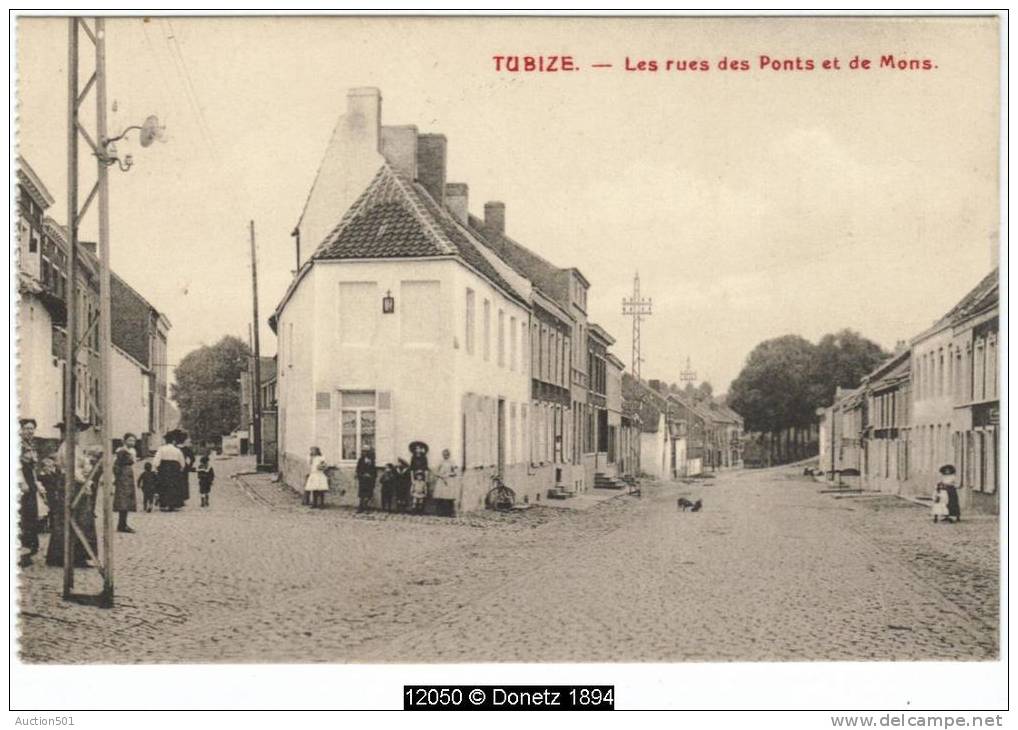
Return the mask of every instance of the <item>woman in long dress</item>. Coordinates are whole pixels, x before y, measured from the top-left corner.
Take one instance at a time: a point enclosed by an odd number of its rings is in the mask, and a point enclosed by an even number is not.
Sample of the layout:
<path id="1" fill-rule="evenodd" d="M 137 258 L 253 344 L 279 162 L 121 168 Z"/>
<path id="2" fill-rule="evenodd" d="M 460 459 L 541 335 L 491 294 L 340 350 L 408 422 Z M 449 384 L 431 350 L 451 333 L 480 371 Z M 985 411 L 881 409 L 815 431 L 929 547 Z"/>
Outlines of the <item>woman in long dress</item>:
<path id="1" fill-rule="evenodd" d="M 113 508 L 118 514 L 117 532 L 134 533 L 133 529 L 128 526 L 127 519 L 128 512 L 137 512 L 136 487 L 134 473 L 136 437 L 130 433 L 125 433 L 122 444 L 115 453 L 114 462 L 114 485 Z"/>
<path id="2" fill-rule="evenodd" d="M 947 519 L 960 523 L 960 505 L 954 466 L 948 463 L 940 468 L 941 477 L 938 487 L 945 497 L 946 505 Z"/>
<path id="3" fill-rule="evenodd" d="M 156 474 L 156 490 L 159 497 L 160 511 L 174 511 L 183 506 L 181 483 L 181 476 L 185 463 L 185 457 L 177 446 L 179 435 L 173 431 L 165 435 L 166 442 L 159 447 L 152 461 Z"/>
<path id="4" fill-rule="evenodd" d="M 309 459 L 310 470 L 305 485 L 306 492 L 310 494 L 310 508 L 324 508 L 324 498 L 329 489 L 328 477 L 326 471 L 328 467 L 318 446 L 314 446 L 310 448 Z"/>

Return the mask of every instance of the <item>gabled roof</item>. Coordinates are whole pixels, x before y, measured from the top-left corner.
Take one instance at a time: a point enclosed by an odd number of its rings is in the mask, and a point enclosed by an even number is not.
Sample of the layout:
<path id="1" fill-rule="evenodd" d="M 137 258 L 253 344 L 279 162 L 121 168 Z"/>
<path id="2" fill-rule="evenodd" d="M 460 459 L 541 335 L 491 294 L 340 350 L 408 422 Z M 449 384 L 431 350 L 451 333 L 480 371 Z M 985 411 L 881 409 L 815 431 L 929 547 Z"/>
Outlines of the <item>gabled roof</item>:
<path id="1" fill-rule="evenodd" d="M 556 266 L 510 237 L 487 228 L 482 220 L 472 215 L 468 215 L 468 227 L 478 240 L 497 255 L 512 269 L 531 282 L 532 286 L 568 312 L 568 290 L 560 285 L 561 274 L 564 270 Z"/>
<path id="2" fill-rule="evenodd" d="M 422 186 L 408 179 L 386 162 L 382 165 L 369 185 L 311 257 L 311 261 L 444 257 L 454 257 L 484 277 L 510 297 L 529 307 L 527 302 L 500 274 L 478 248 L 481 244 L 443 208 L 431 198 Z"/>
<path id="3" fill-rule="evenodd" d="M 641 431 L 645 433 L 657 433 L 662 414 L 667 418 L 667 402 L 664 396 L 628 373 L 622 373 L 623 413 L 627 415 L 636 415 L 640 418 Z"/>
<path id="4" fill-rule="evenodd" d="M 996 266 L 988 275 L 945 315 L 944 319 L 949 321 L 953 324 L 998 304 L 999 300 L 999 271 Z"/>
<path id="5" fill-rule="evenodd" d="M 881 363 L 869 373 L 861 379 L 861 383 L 872 387 L 888 377 L 892 374 L 899 373 L 903 370 L 907 373 L 910 369 L 911 350 L 905 348 L 885 360 Z"/>
<path id="6" fill-rule="evenodd" d="M 616 341 L 603 327 L 596 323 L 590 322 L 588 325 L 588 332 L 607 346 L 613 345 Z"/>
<path id="7" fill-rule="evenodd" d="M 999 267 L 995 268 L 988 274 L 953 307 L 929 328 L 912 338 L 911 342 L 915 344 L 932 334 L 997 305 L 999 301 Z"/>
<path id="8" fill-rule="evenodd" d="M 24 158 L 19 155 L 17 159 L 17 176 L 18 180 L 32 196 L 40 207 L 44 209 L 48 208 L 55 202 L 53 197 L 34 170 Z"/>

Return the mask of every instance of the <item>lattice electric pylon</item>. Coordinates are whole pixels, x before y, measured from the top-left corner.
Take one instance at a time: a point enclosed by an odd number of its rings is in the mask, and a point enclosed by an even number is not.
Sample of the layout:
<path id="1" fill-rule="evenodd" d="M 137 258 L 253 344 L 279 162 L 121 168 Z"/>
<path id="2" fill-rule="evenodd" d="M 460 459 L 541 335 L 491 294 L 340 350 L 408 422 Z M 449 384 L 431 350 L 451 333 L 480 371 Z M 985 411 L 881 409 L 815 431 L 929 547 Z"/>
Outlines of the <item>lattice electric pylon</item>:
<path id="1" fill-rule="evenodd" d="M 156 116 L 149 116 L 143 124 L 126 127 L 118 136 L 110 137 L 107 131 L 106 60 L 106 31 L 104 18 L 70 17 L 68 22 L 67 151 L 67 191 L 68 273 L 66 289 L 66 337 L 63 416 L 64 430 L 64 514 L 56 517 L 63 520 L 63 595 L 65 599 L 107 607 L 114 605 L 112 515 L 113 471 L 112 449 L 111 294 L 108 170 L 115 165 L 122 171 L 128 171 L 133 163 L 132 155 L 118 156 L 115 143 L 125 138 L 129 131 L 138 130 L 141 147 L 147 147 L 162 134 Z M 100 371 L 96 393 L 85 389 L 92 413 L 99 413 L 102 457 L 83 478 L 78 466 L 83 460 L 77 445 L 77 408 L 79 349 L 90 340 L 97 333 Z M 90 321 L 77 323 L 77 270 L 79 259 L 79 226 L 94 199 L 98 205 L 99 315 Z M 74 518 L 74 509 L 82 499 L 92 499 L 91 485 L 98 480 L 102 516 L 99 549 L 94 551 L 82 527 Z M 74 557 L 79 544 L 102 576 L 103 586 L 99 595 L 74 593 Z M 84 201 L 79 206 L 79 138 L 86 143 L 96 166 L 96 181 Z M 79 40 L 83 33 L 94 48 L 94 69 L 82 88 L 79 84 Z M 90 92 L 95 100 L 95 123 L 90 131 L 81 119 L 80 110 Z M 101 477 L 97 480 L 95 475 L 101 468 Z"/>
<path id="2" fill-rule="evenodd" d="M 643 317 L 652 315 L 652 298 L 642 298 L 640 292 L 640 279 L 637 271 L 634 280 L 633 296 L 622 300 L 622 315 L 633 317 L 632 352 L 632 363 L 631 368 L 634 379 L 640 380 L 640 367 L 643 360 L 641 356 L 641 322 Z"/>
<path id="3" fill-rule="evenodd" d="M 686 367 L 680 374 L 680 380 L 685 383 L 692 383 L 697 381 L 697 372 L 691 368 L 691 362 L 689 357 L 687 357 Z"/>

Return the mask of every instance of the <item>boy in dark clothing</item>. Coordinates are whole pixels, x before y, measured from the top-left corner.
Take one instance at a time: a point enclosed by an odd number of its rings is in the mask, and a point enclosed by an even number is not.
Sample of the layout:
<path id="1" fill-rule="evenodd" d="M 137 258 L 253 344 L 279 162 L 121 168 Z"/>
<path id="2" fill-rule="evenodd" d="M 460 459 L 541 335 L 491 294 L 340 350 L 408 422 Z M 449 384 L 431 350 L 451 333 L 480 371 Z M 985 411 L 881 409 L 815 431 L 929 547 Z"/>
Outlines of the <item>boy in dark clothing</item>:
<path id="1" fill-rule="evenodd" d="M 143 472 L 139 477 L 138 483 L 143 495 L 143 508 L 145 512 L 151 512 L 156 496 L 156 475 L 153 470 L 151 461 L 146 461 Z"/>
<path id="2" fill-rule="evenodd" d="M 211 489 L 215 476 L 214 470 L 209 463 L 209 459 L 208 455 L 203 455 L 200 460 L 197 471 L 201 501 L 200 503 L 203 508 L 209 506 L 210 494 Z"/>
<path id="3" fill-rule="evenodd" d="M 397 489 L 397 483 L 399 478 L 392 463 L 387 463 L 380 480 L 381 486 L 381 506 L 384 511 L 388 512 L 392 512 L 394 507 L 394 500 Z"/>

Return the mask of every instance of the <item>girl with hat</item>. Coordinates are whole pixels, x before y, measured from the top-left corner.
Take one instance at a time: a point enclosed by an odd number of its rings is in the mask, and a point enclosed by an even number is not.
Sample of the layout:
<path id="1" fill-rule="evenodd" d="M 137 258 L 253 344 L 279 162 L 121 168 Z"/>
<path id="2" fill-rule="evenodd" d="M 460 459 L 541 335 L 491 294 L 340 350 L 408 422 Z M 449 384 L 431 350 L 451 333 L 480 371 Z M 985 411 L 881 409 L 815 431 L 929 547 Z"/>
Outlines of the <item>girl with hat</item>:
<path id="1" fill-rule="evenodd" d="M 949 463 L 940 468 L 941 478 L 937 485 L 937 493 L 941 502 L 935 502 L 935 509 L 942 502 L 944 506 L 934 513 L 934 522 L 938 521 L 938 517 L 944 517 L 945 521 L 960 522 L 960 507 L 954 466 Z"/>
<path id="2" fill-rule="evenodd" d="M 427 458 L 428 448 L 427 444 L 416 440 L 408 446 L 412 454 L 410 465 L 410 469 L 412 476 L 411 496 L 413 500 L 413 510 L 418 513 L 423 512 L 428 492 L 427 482 L 429 471 Z"/>

